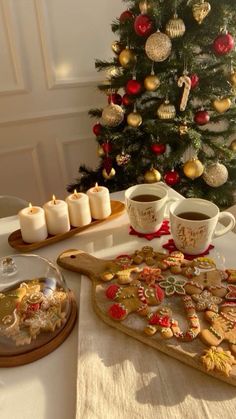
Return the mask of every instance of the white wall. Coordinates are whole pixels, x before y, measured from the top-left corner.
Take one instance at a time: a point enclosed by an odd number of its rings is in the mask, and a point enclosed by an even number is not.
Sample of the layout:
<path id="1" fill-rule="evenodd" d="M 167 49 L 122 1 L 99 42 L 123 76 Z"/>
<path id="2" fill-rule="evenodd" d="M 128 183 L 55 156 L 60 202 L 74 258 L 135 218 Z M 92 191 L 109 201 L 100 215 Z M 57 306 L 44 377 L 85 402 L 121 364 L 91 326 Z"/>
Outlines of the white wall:
<path id="1" fill-rule="evenodd" d="M 82 163 L 95 167 L 97 162 L 96 145 L 91 128 L 94 123 L 86 114 L 91 107 L 103 106 L 106 97 L 95 89 L 100 76 L 103 80 L 105 75 L 99 75 L 94 68 L 94 58 L 108 59 L 113 56 L 110 45 L 114 39 L 110 26 L 113 19 L 118 16 L 125 7 L 121 0 L 0 0 L 0 171 L 0 195 L 9 194 L 21 197 L 36 204 L 42 203 L 49 199 L 53 193 L 62 198 L 67 194 L 65 186 L 77 177 L 78 167 Z"/>

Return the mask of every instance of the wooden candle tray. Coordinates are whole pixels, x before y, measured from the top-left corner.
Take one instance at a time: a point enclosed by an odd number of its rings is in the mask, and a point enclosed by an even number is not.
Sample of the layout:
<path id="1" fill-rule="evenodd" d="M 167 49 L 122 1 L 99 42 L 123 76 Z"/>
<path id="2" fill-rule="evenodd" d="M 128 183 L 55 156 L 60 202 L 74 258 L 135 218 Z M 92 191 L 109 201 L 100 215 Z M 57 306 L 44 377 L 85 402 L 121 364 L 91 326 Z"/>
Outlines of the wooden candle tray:
<path id="1" fill-rule="evenodd" d="M 85 226 L 81 227 L 72 227 L 69 231 L 65 233 L 52 236 L 48 236 L 48 238 L 42 241 L 33 243 L 27 243 L 23 241 L 20 228 L 9 235 L 8 240 L 9 244 L 12 248 L 16 249 L 21 252 L 29 252 L 46 246 L 60 241 L 68 238 L 89 228 L 93 226 L 110 220 L 118 216 L 124 212 L 125 207 L 124 203 L 119 201 L 111 200 L 111 215 L 103 220 L 94 220 L 89 224 Z"/>

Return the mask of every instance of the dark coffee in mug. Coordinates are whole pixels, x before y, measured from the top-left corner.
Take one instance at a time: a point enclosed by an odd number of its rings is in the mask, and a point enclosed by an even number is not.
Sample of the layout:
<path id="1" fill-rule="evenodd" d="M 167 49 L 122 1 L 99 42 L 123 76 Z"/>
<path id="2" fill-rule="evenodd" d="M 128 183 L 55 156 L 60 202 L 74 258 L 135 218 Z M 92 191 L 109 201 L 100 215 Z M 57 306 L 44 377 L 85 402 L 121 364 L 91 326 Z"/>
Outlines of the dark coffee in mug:
<path id="1" fill-rule="evenodd" d="M 183 212 L 181 213 L 176 215 L 180 218 L 188 220 L 199 221 L 210 219 L 210 216 L 207 215 L 203 213 L 197 212 Z"/>
<path id="2" fill-rule="evenodd" d="M 143 202 L 151 202 L 159 200 L 160 198 L 159 196 L 151 194 L 139 194 L 141 195 L 137 195 L 133 197 L 130 198 L 134 201 Z"/>

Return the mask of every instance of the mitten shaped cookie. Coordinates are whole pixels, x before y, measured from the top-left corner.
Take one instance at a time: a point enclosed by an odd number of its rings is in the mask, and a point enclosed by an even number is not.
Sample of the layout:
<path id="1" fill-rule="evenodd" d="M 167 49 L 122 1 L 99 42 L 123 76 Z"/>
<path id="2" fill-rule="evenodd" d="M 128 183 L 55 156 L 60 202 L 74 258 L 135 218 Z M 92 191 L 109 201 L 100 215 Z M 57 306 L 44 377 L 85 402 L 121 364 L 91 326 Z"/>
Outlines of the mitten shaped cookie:
<path id="1" fill-rule="evenodd" d="M 226 279 L 226 275 L 224 271 L 215 269 L 212 270 L 201 272 L 188 281 L 184 288 L 185 288 L 186 293 L 190 295 L 195 294 L 199 294 L 205 289 L 209 290 L 213 295 L 220 297 L 224 297 L 227 292 L 227 288 L 221 282 Z"/>
<path id="2" fill-rule="evenodd" d="M 145 316 L 149 313 L 149 306 L 154 306 L 160 304 L 164 297 L 164 293 L 162 289 L 156 284 L 148 285 L 142 285 L 140 281 L 136 280 L 126 287 L 119 286 L 118 284 L 113 284 L 108 287 L 106 291 L 106 296 L 110 299 L 118 301 L 110 307 L 108 311 L 108 314 L 112 319 L 121 321 L 127 317 L 129 313 L 136 312 L 140 315 Z"/>
<path id="3" fill-rule="evenodd" d="M 206 318 L 211 324 L 210 328 L 202 330 L 200 334 L 200 337 L 203 342 L 209 346 L 216 346 L 220 345 L 223 340 L 228 341 L 231 350 L 236 356 L 236 303 L 232 302 L 226 302 L 221 306 L 219 315 L 212 311 L 206 311 Z"/>

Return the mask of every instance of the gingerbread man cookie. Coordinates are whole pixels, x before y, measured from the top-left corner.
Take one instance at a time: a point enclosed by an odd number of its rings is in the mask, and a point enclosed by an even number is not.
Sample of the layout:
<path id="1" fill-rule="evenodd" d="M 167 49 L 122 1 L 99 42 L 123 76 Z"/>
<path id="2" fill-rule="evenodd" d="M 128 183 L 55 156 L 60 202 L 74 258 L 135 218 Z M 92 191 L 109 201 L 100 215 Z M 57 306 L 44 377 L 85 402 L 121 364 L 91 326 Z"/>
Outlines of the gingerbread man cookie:
<path id="1" fill-rule="evenodd" d="M 202 330 L 200 334 L 200 337 L 203 342 L 209 346 L 219 346 L 224 340 L 228 342 L 230 346 L 230 348 L 234 355 L 236 355 L 236 302 L 226 302 L 221 306 L 219 315 L 212 311 L 206 311 L 206 318 L 211 324 L 210 328 Z"/>
<path id="2" fill-rule="evenodd" d="M 174 336 L 179 330 L 178 326 L 178 322 L 172 318 L 172 312 L 170 308 L 168 307 L 161 307 L 155 312 L 150 313 L 148 316 L 149 319 L 148 326 L 145 327 L 144 331 L 148 336 L 152 336 L 159 331 L 161 335 L 164 339 L 168 339 Z"/>
<path id="3" fill-rule="evenodd" d="M 116 303 L 109 307 L 108 314 L 112 319 L 121 321 L 125 319 L 130 313 L 135 312 L 142 316 L 146 316 L 149 312 L 149 306 L 154 306 L 160 304 L 164 297 L 164 293 L 162 289 L 156 284 L 148 285 L 142 285 L 140 281 L 134 280 L 129 286 L 123 287 L 117 284 L 113 284 L 108 287 L 106 291 L 106 295 L 108 299 L 116 300 Z"/>
<path id="4" fill-rule="evenodd" d="M 217 269 L 212 270 L 201 272 L 190 280 L 189 280 L 185 286 L 186 293 L 190 295 L 195 294 L 199 294 L 205 289 L 209 290 L 213 295 L 220 297 L 224 297 L 227 293 L 227 288 L 221 282 L 227 278 L 225 272 Z"/>
<path id="5" fill-rule="evenodd" d="M 140 250 L 136 250 L 134 254 L 132 256 L 134 263 L 138 264 L 138 265 L 145 262 L 147 265 L 151 265 L 150 266 L 155 264 L 155 259 L 156 255 L 152 247 L 150 246 L 145 246 Z"/>

